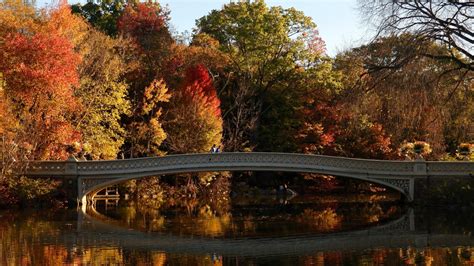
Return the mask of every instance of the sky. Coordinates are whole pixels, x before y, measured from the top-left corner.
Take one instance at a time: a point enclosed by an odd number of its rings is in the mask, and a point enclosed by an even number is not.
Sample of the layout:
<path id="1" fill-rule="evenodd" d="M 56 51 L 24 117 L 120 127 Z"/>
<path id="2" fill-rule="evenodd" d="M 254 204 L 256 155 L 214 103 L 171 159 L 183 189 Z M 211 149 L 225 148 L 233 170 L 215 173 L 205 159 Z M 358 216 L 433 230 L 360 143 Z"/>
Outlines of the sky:
<path id="1" fill-rule="evenodd" d="M 305 15 L 310 16 L 317 25 L 320 35 L 326 43 L 327 52 L 331 57 L 343 50 L 358 46 L 369 40 L 371 34 L 366 25 L 363 25 L 359 14 L 356 8 L 357 0 L 266 0 L 267 6 L 281 6 L 285 8 L 293 7 L 305 13 Z M 160 4 L 167 5 L 171 12 L 171 26 L 178 32 L 182 32 L 187 31 L 192 32 L 196 19 L 206 15 L 213 9 L 220 9 L 225 4 L 230 2 L 230 0 L 157 0 Z M 43 6 L 51 3 L 51 0 L 36 0 L 37 6 Z M 70 5 L 79 2 L 78 0 L 69 0 Z M 80 0 L 84 4 L 86 0 Z"/>

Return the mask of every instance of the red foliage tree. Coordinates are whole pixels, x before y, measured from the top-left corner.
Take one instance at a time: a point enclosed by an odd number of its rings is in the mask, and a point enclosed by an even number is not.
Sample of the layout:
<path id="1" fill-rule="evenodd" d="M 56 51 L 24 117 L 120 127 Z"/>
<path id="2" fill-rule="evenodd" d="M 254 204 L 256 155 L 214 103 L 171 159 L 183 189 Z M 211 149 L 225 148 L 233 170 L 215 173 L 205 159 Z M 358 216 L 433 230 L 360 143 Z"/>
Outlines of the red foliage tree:
<path id="1" fill-rule="evenodd" d="M 215 117 L 220 117 L 221 113 L 220 105 L 220 101 L 218 97 L 212 80 L 205 66 L 201 64 L 196 66 L 188 68 L 186 72 L 185 80 L 182 87 L 186 94 L 192 98 L 196 100 L 201 99 L 203 103 L 211 112 Z"/>
<path id="2" fill-rule="evenodd" d="M 165 116 L 165 121 L 164 125 L 167 138 L 165 141 L 165 145 L 169 152 L 174 153 L 199 152 L 205 152 L 209 150 L 213 144 L 218 145 L 221 143 L 222 133 L 222 121 L 220 107 L 220 101 L 217 96 L 212 80 L 206 69 L 203 65 L 197 65 L 187 69 L 182 82 L 178 89 L 174 92 Z"/>
<path id="3" fill-rule="evenodd" d="M 3 74 L 6 85 L 5 90 L 6 97 L 10 98 L 13 105 L 14 112 L 20 122 L 24 136 L 23 142 L 28 143 L 27 147 L 32 147 L 32 157 L 39 159 L 63 159 L 67 156 L 64 147 L 79 139 L 79 134 L 74 131 L 68 119 L 68 115 L 79 107 L 75 100 L 73 93 L 73 85 L 77 85 L 78 81 L 77 66 L 81 58 L 74 52 L 72 44 L 66 39 L 53 32 L 47 34 L 39 33 L 29 36 L 22 34 L 10 34 L 0 46 L 0 70 Z"/>
<path id="4" fill-rule="evenodd" d="M 154 67 L 154 68 L 158 67 L 157 63 L 161 63 L 163 56 L 167 54 L 169 47 L 173 42 L 171 35 L 169 32 L 167 22 L 169 20 L 167 12 L 163 10 L 158 3 L 147 2 L 143 3 L 128 4 L 123 13 L 117 22 L 117 26 L 119 33 L 124 35 L 133 39 L 142 50 L 147 59 L 145 63 L 145 67 Z"/>
<path id="5" fill-rule="evenodd" d="M 394 151 L 391 146 L 390 138 L 385 132 L 380 124 L 370 122 L 367 117 L 360 117 L 343 112 L 342 106 L 337 104 L 330 104 L 326 102 L 313 102 L 301 111 L 302 118 L 304 122 L 298 133 L 297 138 L 302 152 L 361 158 L 367 158 L 386 159 L 394 156 Z"/>
<path id="6" fill-rule="evenodd" d="M 148 34 L 152 34 L 161 31 L 165 26 L 167 19 L 163 11 L 158 3 L 146 2 L 148 3 L 139 3 L 128 5 L 122 15 L 119 19 L 117 23 L 118 28 L 120 32 L 129 34 L 137 38 L 144 37 Z"/>

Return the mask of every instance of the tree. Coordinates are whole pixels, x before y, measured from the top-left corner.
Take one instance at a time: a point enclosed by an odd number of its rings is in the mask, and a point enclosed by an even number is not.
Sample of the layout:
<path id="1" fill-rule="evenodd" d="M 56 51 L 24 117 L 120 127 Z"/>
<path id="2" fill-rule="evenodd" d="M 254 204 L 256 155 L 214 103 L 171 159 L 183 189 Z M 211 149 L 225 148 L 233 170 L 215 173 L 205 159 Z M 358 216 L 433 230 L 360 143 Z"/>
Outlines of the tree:
<path id="1" fill-rule="evenodd" d="M 4 41 L 3 39 L 7 37 L 9 33 L 17 33 L 22 32 L 26 33 L 31 32 L 36 32 L 40 25 L 38 23 L 39 18 L 33 6 L 23 4 L 23 1 L 17 0 L 6 0 L 1 2 L 0 3 L 0 42 Z"/>
<path id="2" fill-rule="evenodd" d="M 75 49 L 81 55 L 82 60 L 78 67 L 78 72 L 80 80 L 74 91 L 74 96 L 81 104 L 82 108 L 76 111 L 70 119 L 75 129 L 81 133 L 81 139 L 79 143 L 92 158 L 103 158 L 108 159 L 115 158 L 124 140 L 125 131 L 120 123 L 121 118 L 129 112 L 129 102 L 126 97 L 128 85 L 122 79 L 128 70 L 122 50 L 128 45 L 127 41 L 121 38 L 111 38 L 92 28 L 79 16 L 72 13 L 70 7 L 66 5 L 61 5 L 46 12 L 47 16 L 44 23 L 44 31 L 52 31 L 71 41 Z"/>
<path id="3" fill-rule="evenodd" d="M 203 65 L 198 65 L 190 68 L 186 71 L 185 79 L 179 88 L 173 92 L 169 105 L 166 109 L 164 127 L 167 133 L 167 137 L 164 144 L 167 150 L 171 153 L 196 153 L 209 151 L 213 144 L 220 145 L 222 136 L 222 122 L 220 106 L 220 101 L 217 96 L 213 83 L 206 69 Z"/>
<path id="4" fill-rule="evenodd" d="M 97 29 L 105 33 L 110 36 L 114 36 L 118 34 L 117 26 L 117 22 L 119 18 L 122 14 L 124 10 L 127 3 L 137 3 L 137 1 L 111 0 L 99 0 L 95 1 L 89 1 L 85 4 L 78 3 L 71 6 L 72 12 L 75 14 L 79 14 L 83 17 L 92 25 Z"/>
<path id="5" fill-rule="evenodd" d="M 73 50 L 72 44 L 66 39 L 53 32 L 49 32 L 49 34 L 37 33 L 30 36 L 19 33 L 13 34 L 8 34 L 1 45 L 0 60 L 3 62 L 0 69 L 4 76 L 5 85 L 5 94 L 14 105 L 13 109 L 16 117 L 21 123 L 22 131 L 31 135 L 23 140 L 31 146 L 32 152 L 31 159 L 55 159 L 66 158 L 65 146 L 69 145 L 73 142 L 78 140 L 80 136 L 78 132 L 74 130 L 68 118 L 79 106 L 74 98 L 72 86 L 77 84 L 78 76 L 76 71 L 80 58 Z"/>
<path id="6" fill-rule="evenodd" d="M 164 63 L 164 66 L 161 72 L 169 86 L 174 87 L 178 87 L 182 84 L 186 77 L 187 70 L 197 65 L 201 65 L 206 68 L 214 83 L 223 80 L 218 77 L 227 77 L 226 69 L 230 62 L 227 54 L 219 50 L 219 42 L 207 34 L 199 34 L 194 37 L 192 43 L 188 45 L 177 43 L 170 46 L 170 52 Z"/>
<path id="7" fill-rule="evenodd" d="M 449 54 L 444 55 L 426 53 L 427 56 L 442 59 L 448 59 L 452 60 L 459 66 L 466 69 L 474 70 L 474 32 L 472 26 L 474 22 L 474 3 L 470 1 L 372 1 L 360 0 L 359 5 L 364 16 L 370 22 L 375 24 L 377 33 L 377 37 L 383 34 L 396 34 L 413 33 L 417 42 L 423 43 L 427 40 L 437 42 L 448 47 Z"/>
<path id="8" fill-rule="evenodd" d="M 394 157 L 394 151 L 391 146 L 391 141 L 380 124 L 369 121 L 367 116 L 363 116 L 345 113 L 341 103 L 331 104 L 330 102 L 318 101 L 311 101 L 307 105 L 301 112 L 302 118 L 304 122 L 300 128 L 296 137 L 299 143 L 300 151 L 304 153 L 310 153 L 332 155 L 359 158 L 388 159 Z"/>
<path id="9" fill-rule="evenodd" d="M 162 112 L 162 108 L 160 103 L 169 101 L 171 95 L 168 92 L 166 85 L 163 80 L 155 80 L 145 89 L 144 96 L 140 105 L 138 114 L 140 115 L 141 120 L 133 122 L 129 125 L 130 138 L 131 142 L 131 157 L 144 156 L 154 156 L 162 154 L 160 147 L 161 144 L 166 137 L 166 134 L 162 127 L 160 119 Z"/>
<path id="10" fill-rule="evenodd" d="M 157 70 L 159 70 L 164 58 L 167 53 L 170 46 L 173 42 L 173 40 L 168 29 L 168 12 L 162 9 L 158 3 L 152 2 L 148 2 L 144 3 L 138 3 L 134 4 L 130 3 L 126 6 L 124 11 L 117 21 L 117 25 L 119 33 L 134 40 L 140 48 L 144 58 L 144 63 L 146 78 L 153 79 L 157 77 Z"/>
<path id="11" fill-rule="evenodd" d="M 169 100 L 168 88 L 162 74 L 163 65 L 168 55 L 173 42 L 167 26 L 168 18 L 167 14 L 158 3 L 148 2 L 146 3 L 128 3 L 117 22 L 118 32 L 124 37 L 130 39 L 133 45 L 129 47 L 126 63 L 132 66 L 133 70 L 128 72 L 125 79 L 129 86 L 128 96 L 131 102 L 131 116 L 124 121 L 132 134 L 126 143 L 126 148 L 130 149 L 130 154 L 134 156 L 141 155 L 152 155 L 160 154 L 158 147 L 166 136 L 161 126 L 160 115 L 162 106 L 157 103 Z M 148 97 L 154 95 L 160 96 L 155 100 Z"/>
<path id="12" fill-rule="evenodd" d="M 286 9 L 279 7 L 267 7 L 264 1 L 247 1 L 225 4 L 221 10 L 214 10 L 208 15 L 199 19 L 197 25 L 196 35 L 205 34 L 217 40 L 221 51 L 228 55 L 230 63 L 227 69 L 228 76 L 220 77 L 218 91 L 222 102 L 225 144 L 227 150 L 244 150 L 248 149 L 286 151 L 295 150 L 290 132 L 294 126 L 292 121 L 295 116 L 295 111 L 300 105 L 299 98 L 307 88 L 305 82 L 302 78 L 306 77 L 306 69 L 314 67 L 321 63 L 321 49 L 315 49 L 315 35 L 316 25 L 307 17 L 303 13 L 292 8 Z"/>
<path id="13" fill-rule="evenodd" d="M 126 41 L 120 38 L 114 39 L 94 29 L 89 29 L 86 33 L 86 38 L 78 45 L 78 49 L 82 56 L 83 60 L 79 66 L 80 86 L 75 90 L 75 95 L 83 105 L 82 111 L 76 117 L 74 124 L 77 129 L 82 133 L 82 139 L 81 143 L 87 147 L 86 152 L 90 154 L 93 158 L 112 159 L 116 158 L 119 151 L 125 140 L 126 132 L 121 122 L 122 118 L 129 114 L 130 110 L 130 103 L 127 96 L 128 85 L 123 80 L 127 67 L 124 58 L 117 52 Z"/>
<path id="14" fill-rule="evenodd" d="M 461 68 L 450 60 L 443 61 L 430 57 L 420 56 L 418 51 L 422 50 L 434 55 L 447 53 L 447 48 L 430 41 L 420 48 L 418 43 L 412 41 L 414 36 L 408 34 L 397 37 L 391 37 L 381 38 L 370 44 L 359 47 L 339 55 L 336 60 L 336 68 L 340 70 L 345 74 L 343 98 L 347 110 L 351 113 L 368 116 L 370 121 L 381 124 L 386 132 L 391 136 L 392 148 L 396 148 L 405 141 L 423 140 L 433 144 L 434 156 L 437 156 L 445 151 L 445 143 L 455 147 L 462 139 L 453 140 L 452 133 L 457 132 L 461 136 L 466 136 L 466 122 L 472 115 L 472 110 L 467 103 L 472 102 L 472 72 L 466 69 Z"/>

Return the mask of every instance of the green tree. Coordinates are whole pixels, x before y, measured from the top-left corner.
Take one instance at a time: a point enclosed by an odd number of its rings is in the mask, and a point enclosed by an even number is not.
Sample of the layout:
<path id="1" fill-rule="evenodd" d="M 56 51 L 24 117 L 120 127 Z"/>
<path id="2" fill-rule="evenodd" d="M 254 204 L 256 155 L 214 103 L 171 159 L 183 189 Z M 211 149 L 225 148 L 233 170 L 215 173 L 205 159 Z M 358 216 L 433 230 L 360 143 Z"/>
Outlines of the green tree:
<path id="1" fill-rule="evenodd" d="M 301 105 L 300 98 L 309 88 L 306 82 L 314 72 L 309 70 L 327 62 L 321 60 L 323 47 L 316 48 L 321 43 L 317 37 L 316 26 L 311 19 L 293 8 L 285 9 L 281 7 L 268 7 L 263 0 L 225 4 L 221 10 L 214 10 L 208 15 L 198 20 L 196 34 L 206 34 L 217 40 L 221 51 L 229 57 L 228 75 L 220 77 L 217 84 L 223 110 L 225 145 L 227 150 L 243 150 L 248 149 L 286 151 L 296 150 L 292 134 L 296 127 L 295 112 Z"/>
<path id="2" fill-rule="evenodd" d="M 76 14 L 79 14 L 83 17 L 92 25 L 97 29 L 104 32 L 110 36 L 115 36 L 118 32 L 117 27 L 117 23 L 118 19 L 122 14 L 124 10 L 127 3 L 135 3 L 138 1 L 111 0 L 100 0 L 96 1 L 89 1 L 85 4 L 78 3 L 71 6 L 72 12 Z"/>

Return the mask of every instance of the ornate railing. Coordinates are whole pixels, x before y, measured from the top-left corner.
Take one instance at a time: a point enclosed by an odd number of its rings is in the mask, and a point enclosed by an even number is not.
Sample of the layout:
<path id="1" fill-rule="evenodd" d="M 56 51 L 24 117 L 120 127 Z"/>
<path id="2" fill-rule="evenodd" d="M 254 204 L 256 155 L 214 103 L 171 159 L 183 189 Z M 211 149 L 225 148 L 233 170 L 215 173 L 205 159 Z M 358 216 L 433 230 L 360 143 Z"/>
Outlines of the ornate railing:
<path id="1" fill-rule="evenodd" d="M 347 172 L 410 177 L 433 175 L 458 175 L 474 172 L 474 163 L 466 162 L 436 162 L 414 161 L 391 161 L 360 159 L 315 155 L 276 153 L 220 153 L 218 154 L 192 154 L 172 155 L 161 157 L 142 158 L 121 160 L 87 161 L 41 161 L 31 162 L 27 171 L 27 175 L 64 175 L 93 176 L 113 174 L 140 172 L 151 172 L 162 169 L 194 169 L 198 171 L 204 169 L 231 170 L 241 167 L 247 167 L 251 170 L 261 167 L 269 170 L 273 167 L 277 169 L 280 168 L 300 170 L 314 170 L 318 169 Z"/>

